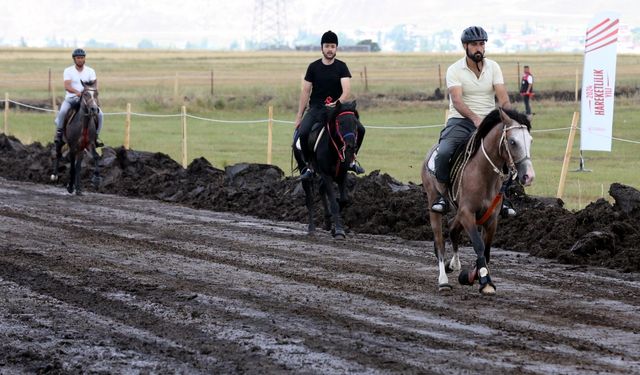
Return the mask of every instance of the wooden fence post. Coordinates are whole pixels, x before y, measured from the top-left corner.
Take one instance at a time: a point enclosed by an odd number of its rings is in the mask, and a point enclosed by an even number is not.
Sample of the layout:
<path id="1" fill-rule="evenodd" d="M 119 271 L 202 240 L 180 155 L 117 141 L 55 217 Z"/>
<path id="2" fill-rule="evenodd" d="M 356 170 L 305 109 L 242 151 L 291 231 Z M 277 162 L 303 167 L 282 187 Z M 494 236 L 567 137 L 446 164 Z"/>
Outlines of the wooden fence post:
<path id="1" fill-rule="evenodd" d="M 182 105 L 182 132 L 183 136 L 182 143 L 182 162 L 183 168 L 187 169 L 187 129 L 186 110 L 186 106 Z"/>
<path id="2" fill-rule="evenodd" d="M 570 131 L 561 172 L 560 178 L 559 185 L 556 197 L 558 198 L 562 198 L 564 192 L 566 175 L 568 170 L 575 134 L 579 117 L 579 112 L 574 112 L 573 115 Z"/>
<path id="3" fill-rule="evenodd" d="M 273 121 L 273 106 L 269 106 L 268 111 L 268 129 L 267 150 L 267 164 L 271 165 L 272 163 L 272 143 Z"/>
<path id="4" fill-rule="evenodd" d="M 57 116 L 57 106 L 54 92 L 53 87 L 52 81 L 51 68 L 49 68 L 49 79 L 48 86 L 51 102 L 54 118 Z"/>
<path id="5" fill-rule="evenodd" d="M 519 85 L 520 81 L 520 62 L 517 62 L 517 66 L 516 83 L 516 92 L 518 92 L 519 94 L 520 89 Z"/>
<path id="6" fill-rule="evenodd" d="M 131 149 L 130 148 L 130 140 L 131 118 L 131 103 L 127 103 L 126 110 L 125 125 L 125 129 L 124 148 L 127 150 Z"/>
<path id="7" fill-rule="evenodd" d="M 178 97 L 178 74 L 176 71 L 174 82 L 174 101 L 176 101 L 177 103 Z"/>
<path id="8" fill-rule="evenodd" d="M 368 92 L 368 77 L 367 68 L 365 64 L 364 69 L 364 75 L 365 87 L 364 91 L 367 92 Z"/>
<path id="9" fill-rule="evenodd" d="M 211 72 L 211 76 L 210 93 L 213 98 L 214 94 L 214 71 L 212 68 Z"/>
<path id="10" fill-rule="evenodd" d="M 8 135 L 8 126 L 9 126 L 8 122 L 9 102 L 9 96 L 8 92 L 5 93 L 4 112 L 4 134 L 7 135 Z"/>

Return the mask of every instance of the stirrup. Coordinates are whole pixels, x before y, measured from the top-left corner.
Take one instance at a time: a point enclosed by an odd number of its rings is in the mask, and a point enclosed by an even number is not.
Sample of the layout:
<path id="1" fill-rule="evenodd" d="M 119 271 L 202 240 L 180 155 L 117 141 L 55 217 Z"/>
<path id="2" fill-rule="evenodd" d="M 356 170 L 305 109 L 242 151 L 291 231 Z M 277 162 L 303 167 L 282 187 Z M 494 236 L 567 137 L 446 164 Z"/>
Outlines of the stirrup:
<path id="1" fill-rule="evenodd" d="M 312 179 L 315 173 L 311 167 L 307 167 L 303 170 L 305 171 L 300 175 L 299 179 L 303 181 Z"/>
<path id="2" fill-rule="evenodd" d="M 514 217 L 515 217 L 517 213 L 510 202 L 506 200 L 504 200 L 501 209 L 500 214 L 503 218 Z"/>
<path id="3" fill-rule="evenodd" d="M 446 200 L 442 195 L 439 195 L 437 200 L 435 201 L 431 207 L 431 211 L 438 213 L 444 214 L 444 213 L 448 212 L 449 208 L 448 202 Z"/>
<path id="4" fill-rule="evenodd" d="M 354 161 L 349 167 L 348 169 L 356 173 L 357 174 L 361 174 L 365 173 L 365 169 L 361 167 L 357 161 Z"/>
<path id="5" fill-rule="evenodd" d="M 104 145 L 104 143 L 98 138 L 96 138 L 95 145 L 97 147 L 103 147 Z"/>

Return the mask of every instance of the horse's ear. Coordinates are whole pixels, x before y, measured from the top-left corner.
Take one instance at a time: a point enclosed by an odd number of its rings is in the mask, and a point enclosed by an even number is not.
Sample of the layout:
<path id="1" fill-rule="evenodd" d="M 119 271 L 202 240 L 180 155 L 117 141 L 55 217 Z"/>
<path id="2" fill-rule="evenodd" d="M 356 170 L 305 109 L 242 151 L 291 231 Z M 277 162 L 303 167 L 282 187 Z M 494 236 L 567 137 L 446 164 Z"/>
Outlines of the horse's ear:
<path id="1" fill-rule="evenodd" d="M 506 126 L 510 126 L 513 120 L 508 116 L 502 108 L 503 107 L 498 107 L 498 109 L 501 119 L 502 123 L 506 125 Z"/>

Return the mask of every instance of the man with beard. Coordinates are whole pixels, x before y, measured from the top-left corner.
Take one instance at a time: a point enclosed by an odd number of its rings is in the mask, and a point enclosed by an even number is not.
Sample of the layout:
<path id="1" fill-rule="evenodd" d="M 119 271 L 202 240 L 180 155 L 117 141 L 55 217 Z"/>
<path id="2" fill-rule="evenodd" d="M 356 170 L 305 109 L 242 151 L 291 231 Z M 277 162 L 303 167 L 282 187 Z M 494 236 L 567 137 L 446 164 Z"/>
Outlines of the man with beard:
<path id="1" fill-rule="evenodd" d="M 488 39 L 487 32 L 480 26 L 471 26 L 464 30 L 461 37 L 462 45 L 466 52 L 465 57 L 452 64 L 448 69 L 446 75 L 446 81 L 450 99 L 449 114 L 445 128 L 441 131 L 438 149 L 435 161 L 435 174 L 439 184 L 440 197 L 432 205 L 431 210 L 435 212 L 444 213 L 448 211 L 449 205 L 444 196 L 449 179 L 451 159 L 457 148 L 468 140 L 472 132 L 479 126 L 486 115 L 496 108 L 496 97 L 499 106 L 505 109 L 511 108 L 501 69 L 495 61 L 485 58 L 485 44 Z M 514 211 L 507 202 L 503 207 L 503 214 L 510 216 L 516 215 Z"/>
<path id="2" fill-rule="evenodd" d="M 78 105 L 84 89 L 82 82 L 96 81 L 95 86 L 97 89 L 97 80 L 95 70 L 85 64 L 86 53 L 82 48 L 77 48 L 72 53 L 72 58 L 75 64 L 66 68 L 63 73 L 64 87 L 66 91 L 65 99 L 61 105 L 58 114 L 55 119 L 56 131 L 54 139 L 54 143 L 62 143 L 63 133 L 63 124 L 68 110 L 74 105 Z M 103 143 L 97 138 L 102 128 L 103 120 L 103 115 L 102 110 L 99 110 L 98 117 L 98 126 L 96 130 L 96 147 L 102 147 Z"/>
<path id="3" fill-rule="evenodd" d="M 325 121 L 326 106 L 335 106 L 337 101 L 343 102 L 349 99 L 351 89 L 350 82 L 351 74 L 347 66 L 343 61 L 336 59 L 336 53 L 338 45 L 338 36 L 331 31 L 326 31 L 321 38 L 322 58 L 311 63 L 308 67 L 303 81 L 298 111 L 295 122 L 297 136 L 294 136 L 294 148 L 299 137 L 302 154 L 306 167 L 301 172 L 301 179 L 310 179 L 315 175 L 311 165 L 312 151 L 307 146 L 309 135 L 314 123 Z M 350 169 L 359 174 L 365 172 L 354 159 Z M 359 136 L 357 148 L 361 145 L 364 134 L 364 127 L 359 124 L 358 128 Z"/>

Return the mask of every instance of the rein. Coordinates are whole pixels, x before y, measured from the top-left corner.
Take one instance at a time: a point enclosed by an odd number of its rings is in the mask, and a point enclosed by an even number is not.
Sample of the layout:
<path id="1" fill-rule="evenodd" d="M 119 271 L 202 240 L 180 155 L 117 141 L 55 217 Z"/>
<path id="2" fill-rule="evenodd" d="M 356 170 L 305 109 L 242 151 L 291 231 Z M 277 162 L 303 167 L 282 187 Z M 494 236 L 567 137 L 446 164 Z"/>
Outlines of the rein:
<path id="1" fill-rule="evenodd" d="M 521 159 L 514 161 L 513 157 L 509 149 L 506 136 L 507 132 L 513 129 L 527 128 L 525 125 L 518 124 L 513 126 L 503 126 L 502 131 L 498 145 L 500 155 L 503 148 L 506 150 L 507 156 L 508 173 L 503 173 L 501 169 L 496 166 L 489 156 L 484 146 L 484 137 L 480 141 L 480 148 L 484 157 L 489 163 L 494 171 L 499 177 L 503 181 L 510 179 L 515 179 L 517 176 L 517 169 L 516 165 L 529 158 L 526 153 Z M 457 173 L 457 188 L 452 193 L 454 202 L 457 201 L 458 195 L 461 189 L 464 169 L 465 169 L 471 157 L 473 139 L 477 134 L 475 131 L 467 145 L 463 162 Z M 481 218 L 476 221 L 476 225 L 481 225 L 491 218 L 495 210 L 503 200 L 505 192 L 503 187 L 493 199 L 491 204 Z"/>
<path id="2" fill-rule="evenodd" d="M 336 150 L 338 154 L 339 159 L 337 163 L 336 170 L 336 176 L 338 173 L 340 164 L 345 161 L 346 157 L 345 152 L 346 154 L 346 143 L 341 133 L 337 130 L 337 134 L 343 146 L 339 147 L 332 136 L 330 136 L 331 142 L 333 146 Z M 337 115 L 335 121 L 336 129 L 339 129 L 339 117 L 344 115 L 348 115 L 350 114 L 355 116 L 355 112 L 351 111 L 345 111 Z M 327 127 L 329 127 L 329 123 L 327 123 Z M 329 130 L 329 136 L 331 133 Z"/>

